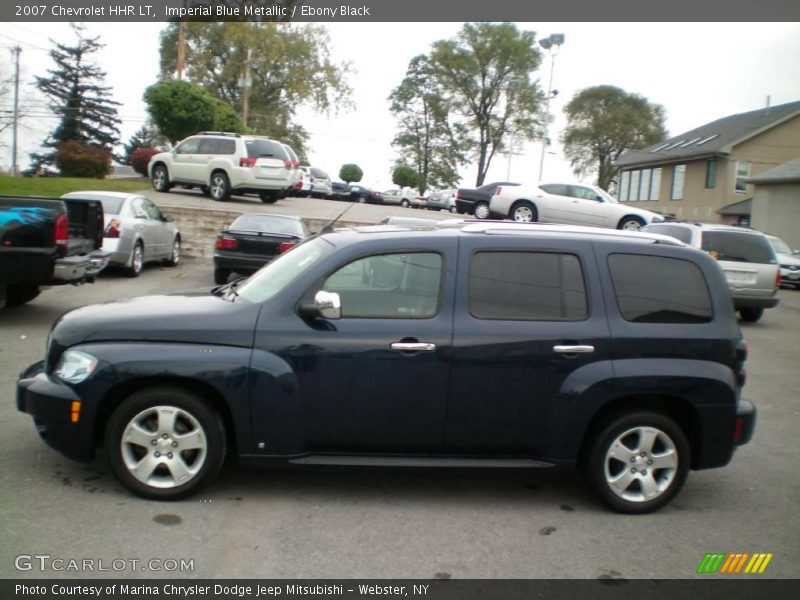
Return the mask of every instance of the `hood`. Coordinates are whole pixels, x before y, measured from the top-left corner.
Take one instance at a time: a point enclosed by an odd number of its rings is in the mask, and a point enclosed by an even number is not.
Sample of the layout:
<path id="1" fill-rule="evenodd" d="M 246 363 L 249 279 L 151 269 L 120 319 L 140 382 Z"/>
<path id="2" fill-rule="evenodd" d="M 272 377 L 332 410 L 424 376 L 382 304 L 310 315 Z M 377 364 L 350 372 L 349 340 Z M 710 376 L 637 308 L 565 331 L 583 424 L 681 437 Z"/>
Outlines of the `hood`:
<path id="1" fill-rule="evenodd" d="M 800 255 L 793 255 L 782 253 L 777 253 L 776 255 L 779 263 L 782 265 L 791 265 L 800 266 Z"/>
<path id="2" fill-rule="evenodd" d="M 183 294 L 148 296 L 87 306 L 70 311 L 59 318 L 53 326 L 51 339 L 54 351 L 58 353 L 75 344 L 99 341 L 123 341 L 127 342 L 150 341 L 209 344 L 248 347 L 252 346 L 253 332 L 261 305 L 231 302 L 205 292 L 201 294 Z"/>

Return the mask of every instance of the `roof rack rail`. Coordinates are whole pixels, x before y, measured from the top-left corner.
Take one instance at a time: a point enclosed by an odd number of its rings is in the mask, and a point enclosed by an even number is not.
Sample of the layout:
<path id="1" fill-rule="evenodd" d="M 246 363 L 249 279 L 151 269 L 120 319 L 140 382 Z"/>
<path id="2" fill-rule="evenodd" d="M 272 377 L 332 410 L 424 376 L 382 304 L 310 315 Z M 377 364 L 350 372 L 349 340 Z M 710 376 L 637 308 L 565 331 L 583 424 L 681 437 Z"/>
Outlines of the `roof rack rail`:
<path id="1" fill-rule="evenodd" d="M 237 138 L 242 136 L 238 133 L 229 132 L 211 131 L 202 131 L 195 134 L 196 135 L 216 135 L 232 137 L 236 137 Z"/>

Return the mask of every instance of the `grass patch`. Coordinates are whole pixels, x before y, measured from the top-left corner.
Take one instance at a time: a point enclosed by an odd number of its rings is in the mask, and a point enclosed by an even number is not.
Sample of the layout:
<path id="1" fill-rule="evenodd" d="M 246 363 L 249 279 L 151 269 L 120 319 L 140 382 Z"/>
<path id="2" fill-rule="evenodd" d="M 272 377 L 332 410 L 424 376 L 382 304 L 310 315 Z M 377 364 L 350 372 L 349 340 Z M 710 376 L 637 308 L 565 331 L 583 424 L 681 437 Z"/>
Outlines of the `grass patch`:
<path id="1" fill-rule="evenodd" d="M 80 178 L 44 177 L 20 177 L 0 176 L 0 194 L 5 195 L 58 197 L 69 192 L 88 190 L 96 190 L 126 192 L 138 192 L 149 189 L 150 185 L 147 179 L 102 179 Z"/>

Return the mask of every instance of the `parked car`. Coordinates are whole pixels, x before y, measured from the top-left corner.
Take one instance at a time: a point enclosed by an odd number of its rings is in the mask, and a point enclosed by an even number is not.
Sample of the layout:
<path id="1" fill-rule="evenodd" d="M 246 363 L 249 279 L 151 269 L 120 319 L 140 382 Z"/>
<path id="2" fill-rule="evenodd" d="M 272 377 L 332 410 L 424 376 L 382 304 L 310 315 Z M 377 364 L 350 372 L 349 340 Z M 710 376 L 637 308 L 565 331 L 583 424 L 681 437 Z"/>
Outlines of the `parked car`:
<path id="1" fill-rule="evenodd" d="M 425 196 L 416 195 L 411 198 L 410 207 L 416 209 L 426 209 L 428 206 L 427 202 L 428 198 Z"/>
<path id="2" fill-rule="evenodd" d="M 232 193 L 257 193 L 264 203 L 273 203 L 287 195 L 300 178 L 297 157 L 286 144 L 265 137 L 223 132 L 202 132 L 184 139 L 174 150 L 153 155 L 148 165 L 148 172 L 154 191 L 167 192 L 176 185 L 200 186 L 213 200 L 226 201 Z"/>
<path id="3" fill-rule="evenodd" d="M 320 169 L 315 167 L 300 165 L 301 177 L 301 185 L 296 195 L 306 197 L 326 198 L 332 193 L 331 180 L 327 173 Z"/>
<path id="4" fill-rule="evenodd" d="M 284 198 L 291 194 L 292 194 L 302 187 L 302 173 L 300 169 L 300 162 L 298 157 L 292 147 L 281 141 L 281 145 L 288 156 L 291 163 L 292 179 L 291 185 L 283 191 L 279 197 Z"/>
<path id="5" fill-rule="evenodd" d="M 331 191 L 328 197 L 329 199 L 338 200 L 342 200 L 349 199 L 350 194 L 351 190 L 349 185 L 345 183 L 341 182 L 331 182 Z"/>
<path id="6" fill-rule="evenodd" d="M 350 187 L 350 192 L 346 198 L 354 202 L 364 203 L 381 204 L 383 203 L 383 197 L 381 192 L 374 191 L 359 184 L 352 184 Z"/>
<path id="7" fill-rule="evenodd" d="M 470 188 L 458 188 L 456 195 L 456 209 L 459 214 L 467 214 L 475 216 L 478 219 L 490 219 L 489 203 L 498 186 L 514 186 L 520 184 L 509 182 L 492 182 L 474 189 Z"/>
<path id="8" fill-rule="evenodd" d="M 645 226 L 644 231 L 671 236 L 689 245 L 702 249 L 716 259 L 728 282 L 733 303 L 743 321 L 756 322 L 762 317 L 764 309 L 776 306 L 779 301 L 777 294 L 781 277 L 777 258 L 767 238 L 763 233 L 747 228 L 722 225 L 685 222 L 662 223 Z"/>
<path id="9" fill-rule="evenodd" d="M 103 206 L 99 201 L 9 196 L 0 196 L 0 307 L 25 304 L 38 296 L 42 286 L 77 284 L 92 280 L 108 263 L 109 253 L 103 250 Z"/>
<path id="10" fill-rule="evenodd" d="M 415 195 L 413 192 L 409 192 L 399 189 L 391 189 L 383 192 L 382 194 L 383 198 L 382 199 L 384 204 L 388 204 L 399 205 L 403 207 L 409 207 Z"/>
<path id="11" fill-rule="evenodd" d="M 446 189 L 431 193 L 428 198 L 426 207 L 431 210 L 445 210 L 453 213 L 457 213 L 456 201 L 457 189 Z"/>
<path id="12" fill-rule="evenodd" d="M 48 444 L 73 459 L 89 460 L 102 444 L 114 474 L 130 492 L 161 501 L 191 496 L 216 477 L 229 451 L 255 462 L 311 465 L 582 469 L 601 498 L 616 511 L 645 514 L 670 502 L 684 485 L 689 470 L 723 467 L 752 435 L 756 415 L 753 404 L 741 396 L 747 354 L 720 269 L 710 256 L 662 235 L 540 225 L 473 223 L 459 229 L 399 230 L 377 226 L 316 235 L 272 261 L 251 277 L 216 289 L 213 294 L 160 295 L 79 308 L 60 317 L 49 334 L 44 360 L 25 369 L 17 384 L 17 407 L 35 418 L 36 430 Z"/>
<path id="13" fill-rule="evenodd" d="M 781 279 L 782 284 L 800 289 L 800 251 L 794 250 L 784 241 L 776 236 L 767 234 L 767 239 L 775 252 L 779 262 Z"/>
<path id="14" fill-rule="evenodd" d="M 520 222 L 535 222 L 560 223 L 631 230 L 637 230 L 646 225 L 664 221 L 665 217 L 657 213 L 620 203 L 603 189 L 596 186 L 579 184 L 545 183 L 536 185 L 498 186 L 491 200 L 489 208 L 492 215 Z"/>
<path id="15" fill-rule="evenodd" d="M 310 235 L 308 228 L 299 217 L 268 214 L 246 213 L 235 219 L 231 225 L 221 231 L 216 238 L 213 256 L 214 268 L 214 281 L 218 284 L 225 284 L 232 273 L 247 275 L 252 274 L 280 254 L 292 248 Z"/>
<path id="16" fill-rule="evenodd" d="M 79 191 L 66 194 L 61 198 L 98 201 L 103 205 L 104 223 L 102 249 L 110 253 L 110 265 L 124 268 L 129 276 L 136 277 L 140 274 L 145 263 L 163 261 L 170 266 L 175 266 L 180 262 L 181 248 L 181 236 L 171 216 L 165 216 L 153 202 L 141 195 L 107 191 Z"/>

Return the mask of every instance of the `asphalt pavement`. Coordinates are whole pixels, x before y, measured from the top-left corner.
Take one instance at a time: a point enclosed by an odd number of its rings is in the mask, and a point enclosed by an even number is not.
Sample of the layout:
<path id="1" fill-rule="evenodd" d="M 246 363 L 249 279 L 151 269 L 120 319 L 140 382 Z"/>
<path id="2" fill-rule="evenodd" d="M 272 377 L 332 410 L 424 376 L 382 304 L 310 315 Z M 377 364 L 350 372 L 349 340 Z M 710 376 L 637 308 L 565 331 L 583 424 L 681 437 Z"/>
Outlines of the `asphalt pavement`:
<path id="1" fill-rule="evenodd" d="M 46 446 L 39 438 L 30 417 L 15 410 L 15 381 L 21 369 L 42 358 L 49 325 L 65 310 L 89 303 L 174 290 L 207 289 L 213 285 L 211 264 L 193 261 L 174 269 L 149 266 L 137 280 L 109 271 L 90 286 L 52 288 L 28 305 L 0 311 L 0 517 L 3 523 L 0 550 L 0 578 L 58 577 L 443 578 L 692 578 L 706 552 L 767 552 L 775 554 L 763 577 L 797 578 L 800 573 L 800 489 L 796 459 L 800 452 L 798 388 L 798 341 L 800 337 L 800 291 L 781 290 L 781 303 L 755 325 L 741 324 L 750 346 L 746 395 L 759 407 L 754 441 L 739 450 L 727 468 L 691 473 L 685 488 L 673 503 L 651 516 L 625 516 L 609 512 L 576 477 L 533 471 L 319 468 L 264 470 L 227 466 L 219 480 L 200 496 L 172 503 L 143 500 L 126 492 L 113 478 L 102 455 L 90 464 L 72 462 Z M 52 559 L 93 560 L 94 571 L 55 570 Z M 17 557 L 49 555 L 24 572 L 15 568 L 31 563 Z M 180 570 L 180 561 L 191 561 L 191 570 Z"/>

